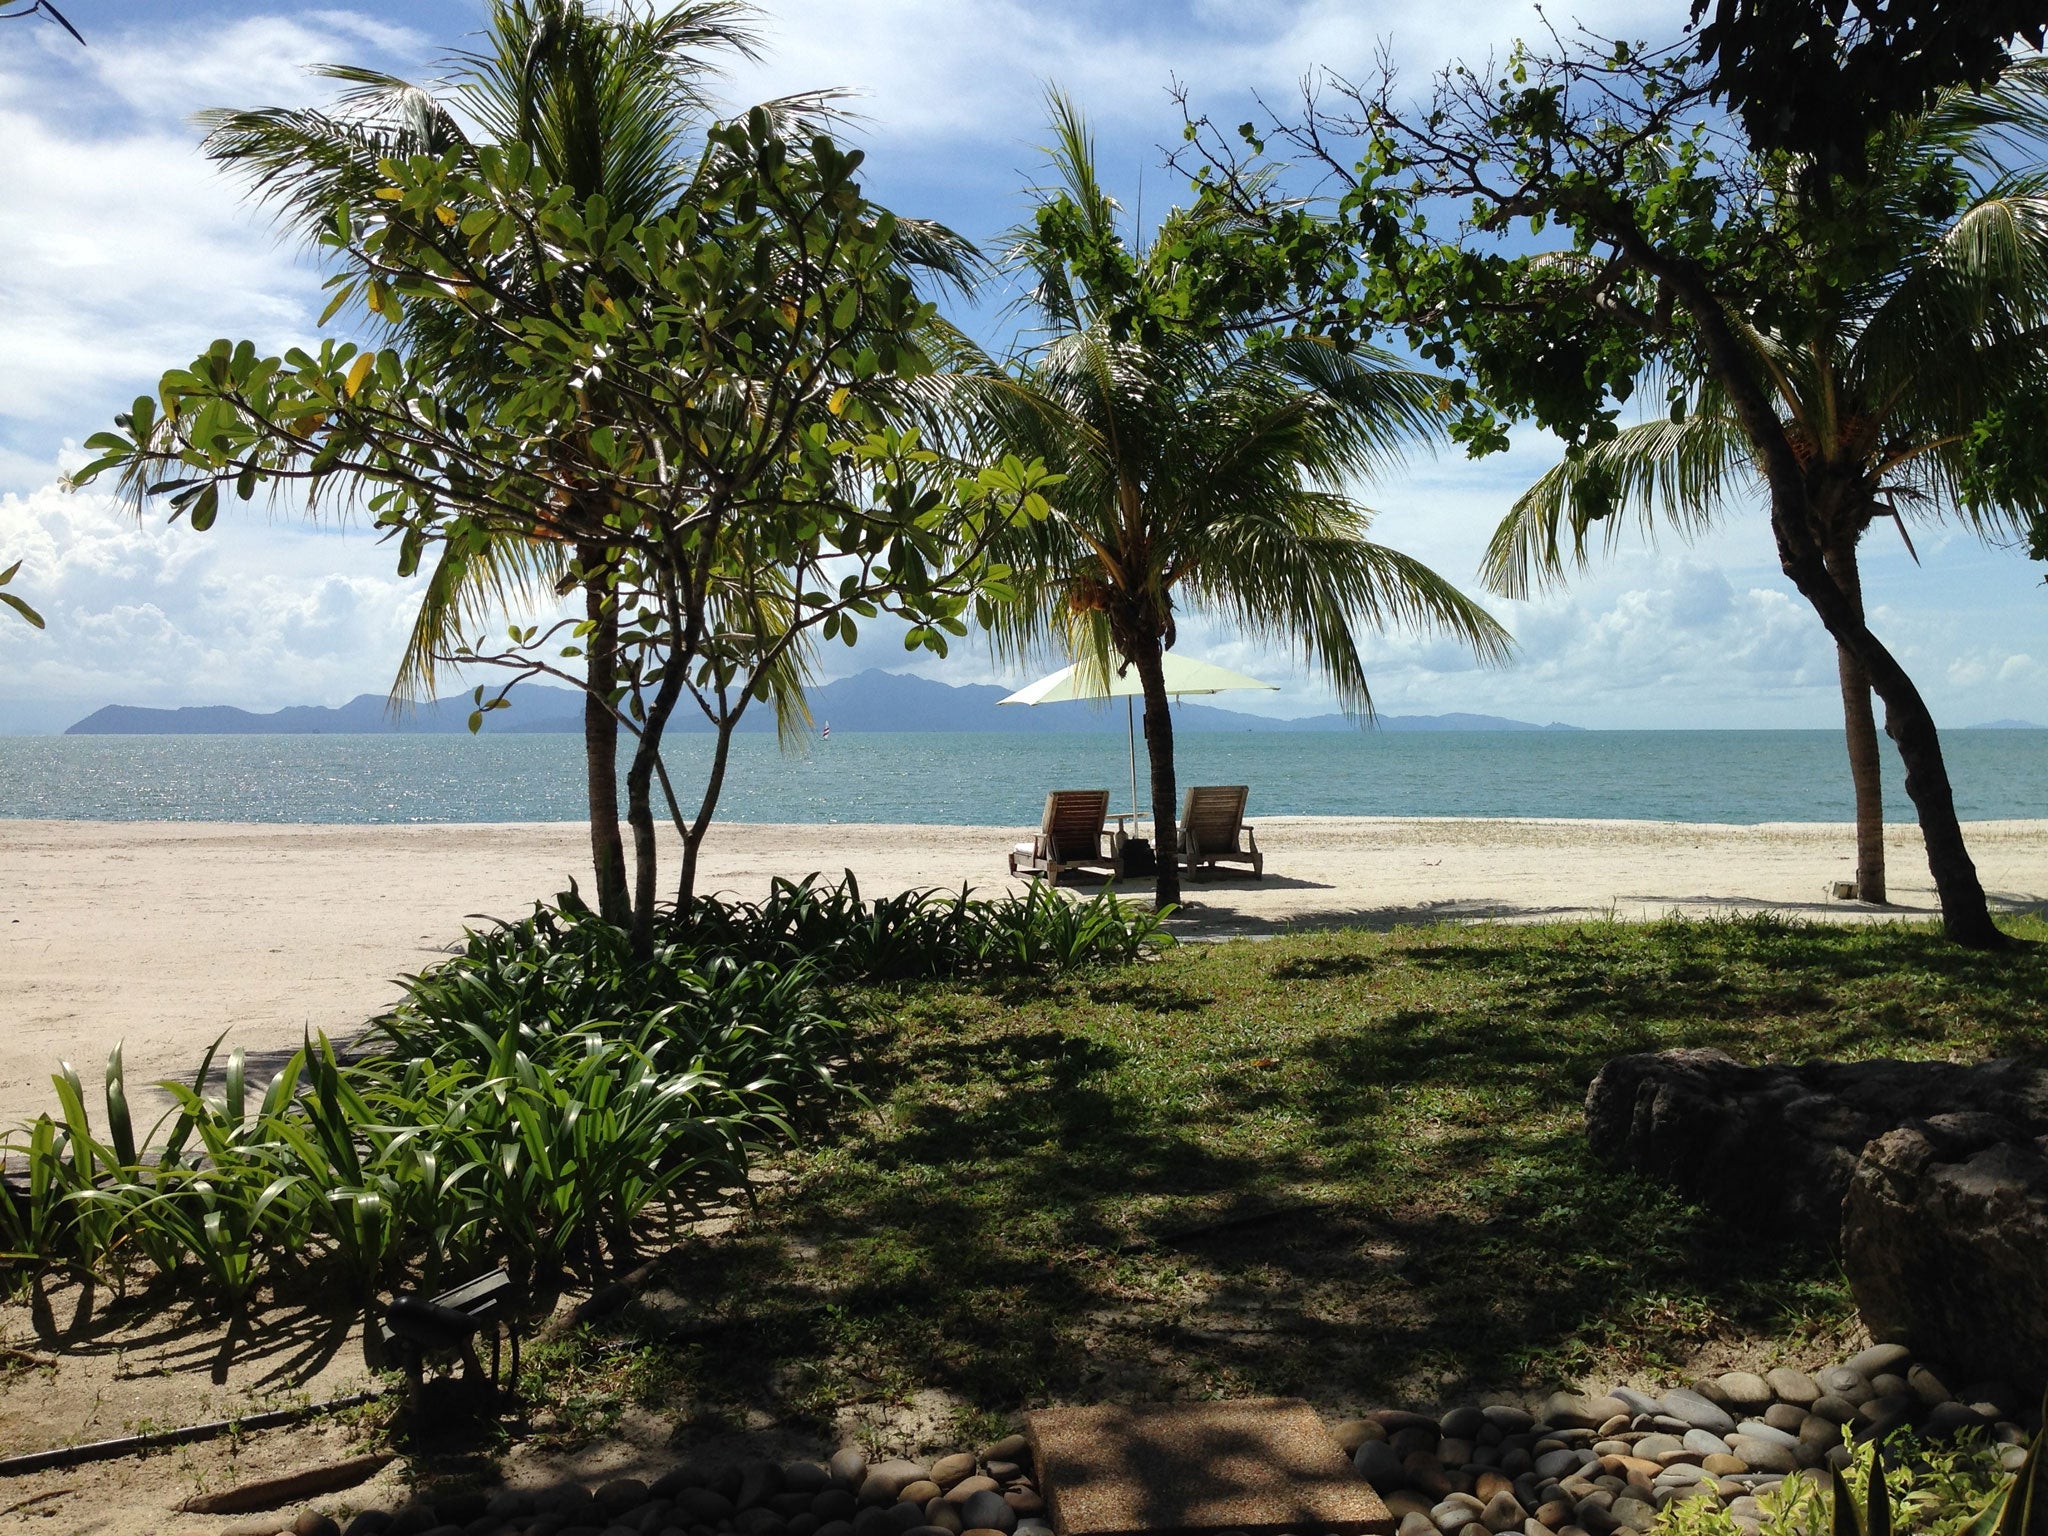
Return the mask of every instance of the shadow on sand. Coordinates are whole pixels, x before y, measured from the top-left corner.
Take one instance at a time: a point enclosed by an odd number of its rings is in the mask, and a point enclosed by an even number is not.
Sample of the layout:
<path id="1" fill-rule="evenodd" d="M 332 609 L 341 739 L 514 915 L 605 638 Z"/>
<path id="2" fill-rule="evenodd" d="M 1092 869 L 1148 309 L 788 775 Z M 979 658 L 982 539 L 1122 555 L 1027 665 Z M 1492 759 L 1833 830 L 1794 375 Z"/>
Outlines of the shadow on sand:
<path id="1" fill-rule="evenodd" d="M 335 1309 L 306 1301 L 288 1301 L 237 1319 L 147 1290 L 113 1295 L 92 1280 L 39 1280 L 31 1286 L 28 1302 L 30 1324 L 38 1343 L 51 1352 L 82 1359 L 117 1357 L 138 1372 L 190 1373 L 203 1370 L 212 1384 L 261 1393 L 297 1390 L 341 1356 L 351 1342 L 361 1350 L 361 1312 Z"/>

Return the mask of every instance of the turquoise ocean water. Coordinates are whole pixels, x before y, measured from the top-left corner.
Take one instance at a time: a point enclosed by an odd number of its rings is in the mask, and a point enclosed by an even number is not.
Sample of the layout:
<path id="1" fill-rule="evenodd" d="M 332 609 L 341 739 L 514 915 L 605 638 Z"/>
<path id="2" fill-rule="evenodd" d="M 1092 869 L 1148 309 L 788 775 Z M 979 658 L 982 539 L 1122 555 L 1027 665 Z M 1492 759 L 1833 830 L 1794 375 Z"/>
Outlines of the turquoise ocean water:
<path id="1" fill-rule="evenodd" d="M 1251 814 L 1525 816 L 1751 823 L 1849 820 L 1853 809 L 1842 740 L 1836 731 L 1502 733 L 1186 733 L 1176 744 L 1180 783 L 1249 783 Z M 577 820 L 582 814 L 580 736 L 305 736 L 0 737 L 0 818 L 386 823 Z M 1115 810 L 1130 797 L 1127 745 L 1118 735 L 866 734 L 838 731 L 799 754 L 783 754 L 769 737 L 738 738 L 720 816 L 740 821 L 1014 824 L 1035 822 L 1048 787 L 1110 787 Z M 1943 737 L 1961 816 L 1970 820 L 2048 817 L 2048 731 L 1957 731 Z M 700 782 L 710 742 L 686 737 L 669 754 L 679 790 Z M 1887 820 L 1911 820 L 1897 759 L 1887 743 Z"/>

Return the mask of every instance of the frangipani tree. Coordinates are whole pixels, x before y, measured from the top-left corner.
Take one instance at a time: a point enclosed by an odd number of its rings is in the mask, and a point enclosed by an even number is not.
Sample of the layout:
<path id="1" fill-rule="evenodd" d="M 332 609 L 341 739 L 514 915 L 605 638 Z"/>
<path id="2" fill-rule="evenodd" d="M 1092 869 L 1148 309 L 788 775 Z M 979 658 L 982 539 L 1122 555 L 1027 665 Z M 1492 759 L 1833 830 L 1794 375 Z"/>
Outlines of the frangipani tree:
<path id="1" fill-rule="evenodd" d="M 1246 635 L 1292 647 L 1333 687 L 1346 711 L 1370 713 L 1371 700 L 1357 631 L 1392 623 L 1449 633 L 1489 662 L 1506 657 L 1510 640 L 1491 616 L 1418 561 L 1364 537 L 1373 517 L 1349 492 L 1436 438 L 1442 414 L 1441 382 L 1376 351 L 1250 331 L 1233 312 L 1152 311 L 1149 324 L 1117 329 L 1089 274 L 1114 266 L 1134 290 L 1164 299 L 1190 216 L 1171 215 L 1149 247 L 1127 241 L 1116 206 L 1101 186 L 1085 125 L 1069 101 L 1053 96 L 1057 187 L 1040 193 L 1036 220 L 1013 237 L 1009 261 L 1032 281 L 1032 304 L 1049 334 L 1005 383 L 977 388 L 992 435 L 1011 451 L 1059 476 L 1046 518 L 1015 521 L 998 538 L 1019 601 L 989 615 L 999 652 L 1021 659 L 1049 642 L 1098 672 L 1135 668 L 1142 684 L 1161 904 L 1179 901 L 1173 722 L 1161 664 L 1187 608 L 1224 618 Z"/>
<path id="2" fill-rule="evenodd" d="M 379 223 L 365 228 L 343 207 L 323 239 L 380 315 L 427 305 L 506 367 L 481 410 L 442 394 L 447 358 L 334 341 L 265 358 L 248 343 L 219 342 L 88 445 L 101 455 L 79 477 L 117 471 L 138 497 L 162 497 L 197 528 L 211 525 L 223 497 L 299 487 L 316 499 L 360 496 L 398 547 L 399 571 L 486 557 L 505 538 L 606 546 L 616 567 L 621 646 L 639 650 L 638 675 L 652 691 L 627 725 L 639 738 L 627 788 L 635 858 L 633 931 L 649 947 L 658 897 L 652 790 L 665 728 L 687 686 L 723 674 L 745 695 L 772 694 L 774 669 L 813 633 L 850 639 L 849 616 L 887 610 L 910 620 L 909 644 L 942 651 L 974 599 L 1009 595 L 987 546 L 1000 526 L 1043 513 L 1043 470 L 1014 460 L 965 466 L 948 461 L 889 419 L 892 403 L 935 365 L 922 344 L 935 316 L 902 268 L 894 217 L 866 200 L 854 178 L 860 159 L 823 136 L 792 145 L 767 111 L 713 130 L 689 200 L 650 222 L 613 217 L 603 197 L 578 201 L 519 145 L 385 160 Z M 775 572 L 774 602 L 763 602 L 758 571 Z M 532 647 L 541 631 L 528 625 L 510 646 Z"/>
<path id="3" fill-rule="evenodd" d="M 1977 471 L 1987 423 L 2048 391 L 2048 199 L 2031 173 L 2015 177 L 2009 150 L 2048 130 L 2039 69 L 2028 65 L 1991 96 L 1951 94 L 1925 116 L 1896 125 L 1868 146 L 1871 181 L 1855 191 L 1851 214 L 1882 218 L 1901 240 L 1895 264 L 1846 283 L 1823 259 L 1805 268 L 1800 293 L 1771 328 L 1740 318 L 1737 327 L 1810 488 L 1821 557 L 1843 600 L 1860 620 L 1864 613 L 1858 551 L 1865 533 L 1880 519 L 1953 518 L 1986 538 L 2018 543 L 2039 493 L 2027 488 L 2010 503 L 1985 498 Z M 1769 491 L 1757 451 L 1716 380 L 1696 377 L 1671 399 L 1669 416 L 1629 426 L 1559 463 L 1518 500 L 1495 534 L 1482 570 L 1493 589 L 1518 598 L 1585 565 L 1595 543 L 1611 547 L 1632 520 L 1649 536 L 1660 521 L 1688 535 L 1739 509 L 1764 505 Z M 1838 666 L 1856 807 L 1857 891 L 1866 902 L 1887 901 L 1881 775 L 1869 672 L 1853 651 L 1838 644 Z"/>
<path id="4" fill-rule="evenodd" d="M 582 0 L 494 0 L 479 47 L 450 57 L 443 78 L 424 86 L 364 67 L 332 66 L 316 71 L 347 86 L 327 109 L 268 108 L 204 113 L 207 155 L 247 180 L 254 195 L 338 264 L 330 314 L 389 339 L 423 370 L 439 370 L 441 395 L 473 415 L 489 412 L 511 370 L 495 331 L 442 304 L 381 305 L 377 273 L 351 266 L 352 247 L 318 244 L 340 211 L 367 229 L 384 215 L 385 161 L 426 154 L 473 168 L 480 149 L 515 146 L 576 207 L 601 197 L 611 219 L 641 224 L 673 212 L 695 196 L 714 112 L 706 92 L 719 56 L 754 56 L 756 11 L 739 0 L 639 3 L 601 11 Z M 618 817 L 620 734 L 645 707 L 646 671 L 620 652 L 619 551 L 606 542 L 512 535 L 480 545 L 443 545 L 425 577 L 420 608 L 393 692 L 398 699 L 432 696 L 439 665 L 461 649 L 487 614 L 553 605 L 556 593 L 580 590 L 584 617 L 577 682 L 585 689 L 585 773 L 598 906 L 607 919 L 625 923 L 633 907 Z M 897 239 L 907 258 L 958 277 L 969 257 L 943 230 L 899 222 Z M 495 281 L 540 303 L 572 301 L 573 294 L 541 295 L 548 268 L 515 243 L 494 262 Z M 827 117 L 828 97 L 814 93 L 769 103 L 763 109 L 783 129 Z M 802 718 L 801 676 L 784 673 L 772 692 L 788 726 Z M 611 492 L 595 482 L 575 493 L 602 502 Z M 614 298 L 632 303 L 631 281 L 619 277 Z M 637 756 L 627 775 L 646 778 L 652 765 Z"/>

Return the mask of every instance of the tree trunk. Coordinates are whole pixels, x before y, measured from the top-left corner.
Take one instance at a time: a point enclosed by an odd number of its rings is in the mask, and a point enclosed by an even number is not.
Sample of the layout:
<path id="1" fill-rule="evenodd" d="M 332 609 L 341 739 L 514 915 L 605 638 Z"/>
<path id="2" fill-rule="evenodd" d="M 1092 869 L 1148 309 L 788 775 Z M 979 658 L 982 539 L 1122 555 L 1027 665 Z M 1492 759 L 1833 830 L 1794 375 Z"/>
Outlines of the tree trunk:
<path id="1" fill-rule="evenodd" d="M 1906 672 L 1851 608 L 1804 529 L 1786 529 L 1774 496 L 1773 520 L 1783 569 L 1815 609 L 1839 645 L 1861 664 L 1886 709 L 1885 731 L 1895 742 L 1906 770 L 1905 786 L 1915 805 L 1948 936 L 1956 942 L 1982 949 L 2005 948 L 2009 942 L 1992 920 L 1983 888 L 1967 851 L 1935 725 L 1926 704 Z"/>
<path id="2" fill-rule="evenodd" d="M 1138 671 L 1144 696 L 1144 734 L 1148 749 L 1156 862 L 1155 903 L 1160 908 L 1181 901 L 1180 867 L 1177 852 L 1177 789 L 1170 699 L 1165 684 L 1159 640 L 1148 637 L 1135 643 L 1132 661 Z"/>
<path id="3" fill-rule="evenodd" d="M 599 913 L 605 921 L 624 927 L 630 923 L 632 907 L 625 871 L 623 843 L 618 814 L 619 796 L 617 766 L 619 726 L 610 702 L 616 679 L 618 634 L 616 606 L 611 602 L 608 581 L 600 572 L 605 561 L 602 546 L 580 544 L 578 553 L 591 632 L 585 643 L 587 677 L 584 705 L 584 737 L 590 832 Z"/>
<path id="4" fill-rule="evenodd" d="M 1844 646 L 1837 645 L 1838 671 L 1843 702 L 1845 735 L 1855 800 L 1857 869 L 1856 880 L 1858 899 L 1868 903 L 1887 905 L 1881 766 L 1870 679 L 1864 667 Z M 1860 621 L 1864 613 L 1854 538 L 1829 549 L 1824 558 L 1829 572 Z"/>
<path id="5" fill-rule="evenodd" d="M 1815 535 L 1812 500 L 1804 471 L 1757 375 L 1753 354 L 1736 329 L 1703 270 L 1690 260 L 1659 249 L 1631 222 L 1621 221 L 1608 228 L 1628 252 L 1669 283 L 1698 328 L 1715 372 L 1758 459 L 1769 487 L 1771 520 L 1782 569 L 1818 614 L 1833 638 L 1863 669 L 1886 708 L 1886 730 L 1898 748 L 1906 770 L 1906 790 L 1915 805 L 1948 936 L 1958 943 L 1985 949 L 2005 948 L 2009 942 L 1992 920 L 1983 888 L 1967 852 L 1933 718 L 1907 673 L 1872 633 L 1830 575 Z"/>
<path id="6" fill-rule="evenodd" d="M 718 723 L 714 753 L 703 797 L 697 813 L 684 833 L 684 849 L 677 901 L 679 907 L 692 901 L 701 843 L 715 813 L 727 767 L 731 737 L 738 724 L 741 712 L 722 717 Z"/>
<path id="7" fill-rule="evenodd" d="M 658 844 L 651 795 L 655 767 L 665 727 L 682 692 L 684 678 L 680 665 L 668 666 L 643 719 L 627 779 L 628 821 L 633 833 L 635 865 L 634 897 L 631 926 L 633 954 L 640 960 L 653 954 L 655 917 L 658 901 Z"/>

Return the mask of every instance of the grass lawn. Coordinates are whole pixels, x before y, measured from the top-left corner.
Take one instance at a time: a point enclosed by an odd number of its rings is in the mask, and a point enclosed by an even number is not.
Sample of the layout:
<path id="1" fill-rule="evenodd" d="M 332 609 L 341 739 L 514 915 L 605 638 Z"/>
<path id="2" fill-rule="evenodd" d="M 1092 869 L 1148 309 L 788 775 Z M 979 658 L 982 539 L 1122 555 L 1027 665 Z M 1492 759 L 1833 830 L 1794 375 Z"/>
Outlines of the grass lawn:
<path id="1" fill-rule="evenodd" d="M 1428 1401 L 1501 1385 L 1669 1371 L 1711 1355 L 1820 1357 L 1854 1316 L 1829 1260 L 1762 1245 L 1647 1183 L 1599 1168 L 1582 1144 L 1581 1099 L 1599 1065 L 1616 1054 L 1684 1045 L 1718 1045 L 1741 1058 L 1980 1057 L 2039 1052 L 2048 1041 L 2048 947 L 1989 957 L 1956 950 L 1928 928 L 1820 926 L 1745 921 L 1358 930 L 1180 948 L 1147 966 L 1044 986 L 935 987 L 858 998 L 860 1075 L 874 1108 L 795 1158 L 735 1233 L 689 1243 L 670 1258 L 663 1292 L 605 1332 L 540 1351 L 540 1380 L 573 1425 L 594 1430 L 623 1397 L 718 1414 L 753 1409 L 793 1424 L 935 1388 L 960 1405 L 963 1435 L 1030 1405 L 1079 1399 L 1297 1393 L 1334 1410 L 1376 1402 Z M 2048 939 L 2048 926 L 2033 918 L 2011 925 L 2028 939 Z"/>

